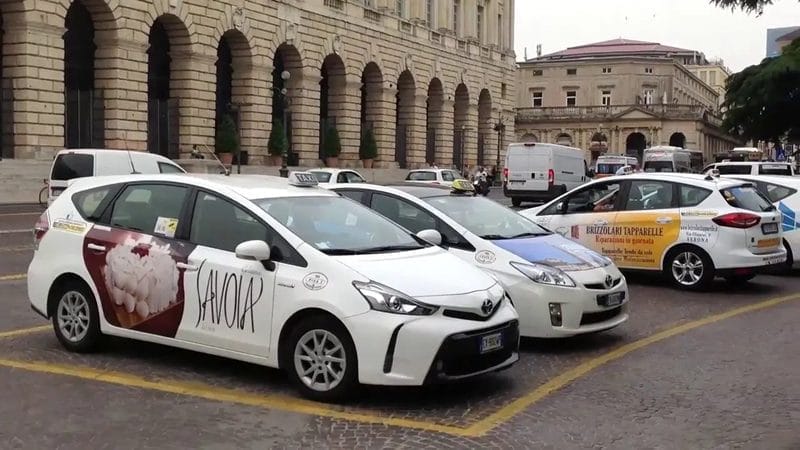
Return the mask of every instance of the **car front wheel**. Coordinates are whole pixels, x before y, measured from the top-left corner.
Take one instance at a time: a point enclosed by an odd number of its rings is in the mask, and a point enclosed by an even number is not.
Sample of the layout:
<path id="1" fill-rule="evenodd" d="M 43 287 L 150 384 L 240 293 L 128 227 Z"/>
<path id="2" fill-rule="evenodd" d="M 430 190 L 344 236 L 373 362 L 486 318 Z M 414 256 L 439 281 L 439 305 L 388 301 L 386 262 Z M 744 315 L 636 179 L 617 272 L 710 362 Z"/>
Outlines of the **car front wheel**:
<path id="1" fill-rule="evenodd" d="M 57 294 L 57 300 L 52 317 L 53 328 L 59 341 L 67 350 L 80 353 L 96 350 L 102 336 L 100 331 L 98 310 L 94 295 L 84 284 L 75 282 L 67 282 Z"/>
<path id="2" fill-rule="evenodd" d="M 715 270 L 712 260 L 702 251 L 693 247 L 682 247 L 671 251 L 666 259 L 666 263 L 664 269 L 665 274 L 669 279 L 673 285 L 679 288 L 689 290 L 700 290 L 708 288 L 714 280 L 715 274 Z"/>

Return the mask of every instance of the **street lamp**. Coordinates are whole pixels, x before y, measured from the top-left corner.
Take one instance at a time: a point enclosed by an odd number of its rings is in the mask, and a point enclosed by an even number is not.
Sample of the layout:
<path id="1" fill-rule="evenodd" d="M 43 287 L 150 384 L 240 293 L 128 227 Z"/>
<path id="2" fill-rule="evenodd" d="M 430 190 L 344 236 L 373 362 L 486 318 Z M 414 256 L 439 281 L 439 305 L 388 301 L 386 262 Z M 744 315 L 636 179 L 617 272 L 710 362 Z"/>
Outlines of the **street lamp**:
<path id="1" fill-rule="evenodd" d="M 283 81 L 283 86 L 280 90 L 276 90 L 280 96 L 283 107 L 283 119 L 284 135 L 287 140 L 287 145 L 283 150 L 281 156 L 282 160 L 281 167 L 279 171 L 279 175 L 284 178 L 288 178 L 288 151 L 289 147 L 288 134 L 288 117 L 290 104 L 287 95 L 289 90 L 284 86 L 291 79 L 291 73 L 286 70 L 282 71 L 280 76 Z"/>
<path id="2" fill-rule="evenodd" d="M 501 114 L 498 121 L 494 126 L 494 131 L 496 131 L 498 135 L 498 139 L 496 160 L 495 173 L 500 169 L 501 162 L 500 161 L 501 156 L 501 151 L 503 144 L 503 136 L 505 132 L 506 128 L 504 121 L 504 119 Z"/>

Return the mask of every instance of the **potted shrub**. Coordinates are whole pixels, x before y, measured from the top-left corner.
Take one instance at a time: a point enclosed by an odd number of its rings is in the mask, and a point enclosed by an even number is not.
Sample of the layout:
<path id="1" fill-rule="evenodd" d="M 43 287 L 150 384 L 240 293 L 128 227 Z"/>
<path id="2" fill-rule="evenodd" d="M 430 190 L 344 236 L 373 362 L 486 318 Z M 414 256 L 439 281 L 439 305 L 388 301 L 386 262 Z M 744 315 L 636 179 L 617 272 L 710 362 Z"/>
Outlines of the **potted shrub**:
<path id="1" fill-rule="evenodd" d="M 374 160 L 377 156 L 378 151 L 377 144 L 374 133 L 372 129 L 367 129 L 363 134 L 360 144 L 359 151 L 359 156 L 362 162 L 363 168 L 372 168 Z"/>
<path id="2" fill-rule="evenodd" d="M 268 141 L 268 151 L 270 159 L 270 165 L 276 166 L 277 165 L 282 165 L 282 157 L 287 154 L 288 148 L 288 141 L 282 120 L 278 119 L 274 123 Z"/>
<path id="3" fill-rule="evenodd" d="M 325 164 L 329 167 L 338 167 L 338 157 L 341 152 L 341 143 L 338 131 L 335 126 L 331 126 L 326 131 L 325 140 L 323 148 L 323 154 L 325 158 Z"/>
<path id="4" fill-rule="evenodd" d="M 240 150 L 238 132 L 233 118 L 230 114 L 226 114 L 221 117 L 216 132 L 215 150 L 223 164 L 228 165 L 232 164 L 234 154 L 238 154 Z"/>

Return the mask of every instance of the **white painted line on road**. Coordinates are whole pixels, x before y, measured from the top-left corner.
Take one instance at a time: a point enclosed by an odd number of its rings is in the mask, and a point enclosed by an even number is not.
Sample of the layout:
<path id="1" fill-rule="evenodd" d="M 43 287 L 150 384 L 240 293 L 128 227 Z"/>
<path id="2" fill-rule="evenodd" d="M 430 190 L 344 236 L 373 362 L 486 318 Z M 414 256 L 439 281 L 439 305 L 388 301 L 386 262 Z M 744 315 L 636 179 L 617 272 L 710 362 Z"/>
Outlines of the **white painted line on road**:
<path id="1" fill-rule="evenodd" d="M 0 235 L 9 234 L 30 233 L 34 230 L 30 229 L 15 229 L 13 230 L 0 230 Z"/>
<path id="2" fill-rule="evenodd" d="M 4 217 L 23 216 L 39 216 L 43 213 L 41 212 L 19 212 L 15 213 L 0 213 L 0 217 Z"/>
<path id="3" fill-rule="evenodd" d="M 23 280 L 27 278 L 27 274 L 12 274 L 10 275 L 0 275 L 0 281 L 18 281 Z"/>

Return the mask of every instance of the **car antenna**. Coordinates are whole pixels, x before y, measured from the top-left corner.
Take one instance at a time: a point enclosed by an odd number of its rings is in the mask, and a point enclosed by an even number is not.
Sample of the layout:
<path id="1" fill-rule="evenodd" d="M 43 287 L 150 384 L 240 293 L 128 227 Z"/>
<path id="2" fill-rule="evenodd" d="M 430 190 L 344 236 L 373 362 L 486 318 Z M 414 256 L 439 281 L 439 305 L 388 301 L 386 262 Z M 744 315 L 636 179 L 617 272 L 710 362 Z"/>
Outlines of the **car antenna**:
<path id="1" fill-rule="evenodd" d="M 140 174 L 140 172 L 136 171 L 136 169 L 132 158 L 131 151 L 127 149 L 127 153 L 129 161 L 131 168 L 131 174 Z"/>
<path id="2" fill-rule="evenodd" d="M 222 173 L 226 176 L 230 176 L 231 172 L 217 157 L 204 143 L 202 148 L 213 157 L 218 164 L 222 167 L 223 171 Z M 200 155 L 200 150 L 198 150 L 198 143 L 193 145 L 192 155 Z"/>

